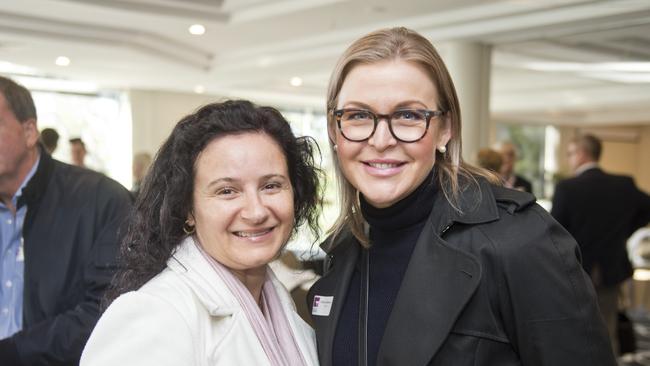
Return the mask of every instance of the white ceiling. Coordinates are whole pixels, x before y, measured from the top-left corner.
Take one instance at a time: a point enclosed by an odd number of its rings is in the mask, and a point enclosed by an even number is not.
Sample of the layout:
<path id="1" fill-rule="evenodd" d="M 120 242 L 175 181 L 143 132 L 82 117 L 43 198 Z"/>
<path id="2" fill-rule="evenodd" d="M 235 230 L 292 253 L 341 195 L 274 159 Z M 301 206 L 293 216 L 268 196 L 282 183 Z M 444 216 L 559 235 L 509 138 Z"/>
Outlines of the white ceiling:
<path id="1" fill-rule="evenodd" d="M 79 81 L 73 88 L 149 89 L 192 92 L 199 84 L 209 94 L 241 97 L 278 105 L 322 109 L 329 74 L 339 54 L 356 38 L 378 28 L 398 25 L 413 28 L 428 37 L 444 56 L 448 42 L 482 42 L 493 46 L 492 89 L 491 110 L 495 119 L 503 121 L 542 123 L 650 124 L 650 0 L 297 0 L 0 0 L 0 72 Z M 208 29 L 203 36 L 189 35 L 188 26 L 199 22 Z M 69 57 L 72 63 L 66 67 L 56 66 L 53 60 L 62 55 Z M 295 76 L 303 78 L 303 86 L 293 87 L 288 81 Z"/>

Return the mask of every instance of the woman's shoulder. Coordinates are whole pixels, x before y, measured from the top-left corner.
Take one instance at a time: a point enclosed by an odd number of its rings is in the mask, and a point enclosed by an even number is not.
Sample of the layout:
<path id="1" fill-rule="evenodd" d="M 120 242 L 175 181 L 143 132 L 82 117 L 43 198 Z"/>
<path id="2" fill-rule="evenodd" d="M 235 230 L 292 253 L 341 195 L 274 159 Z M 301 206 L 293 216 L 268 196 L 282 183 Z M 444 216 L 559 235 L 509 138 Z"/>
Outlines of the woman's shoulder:
<path id="1" fill-rule="evenodd" d="M 350 245 L 354 245 L 358 244 L 358 241 L 348 226 L 344 226 L 339 232 L 332 233 L 325 238 L 319 245 L 322 250 L 329 254 L 343 250 Z"/>
<path id="2" fill-rule="evenodd" d="M 573 253 L 575 242 L 544 208 L 537 204 L 535 196 L 529 193 L 494 185 L 489 185 L 497 208 L 498 219 L 480 226 L 480 229 L 487 238 L 498 255 L 506 259 L 520 260 L 524 256 L 549 248 L 555 248 L 557 252 Z"/>
<path id="3" fill-rule="evenodd" d="M 163 365 L 192 364 L 195 357 L 194 344 L 199 340 L 186 312 L 190 307 L 179 307 L 180 303 L 164 293 L 149 291 L 141 289 L 123 294 L 114 300 L 104 313 L 94 329 L 84 349 L 81 359 L 81 365 L 105 366 L 120 364 L 130 364 L 134 362 L 143 365 Z"/>
<path id="4" fill-rule="evenodd" d="M 491 191 L 498 205 L 505 206 L 512 211 L 519 211 L 531 207 L 536 201 L 536 197 L 530 193 L 493 184 L 490 184 Z"/>
<path id="5" fill-rule="evenodd" d="M 124 311 L 130 312 L 139 312 L 148 313 L 148 315 L 159 313 L 170 315 L 174 314 L 186 320 L 194 318 L 190 315 L 196 311 L 197 307 L 191 288 L 181 280 L 177 274 L 167 268 L 143 285 L 140 289 L 123 294 L 114 300 L 112 304 L 108 307 L 107 312 L 120 313 Z"/>
<path id="6" fill-rule="evenodd" d="M 182 300 L 192 295 L 192 289 L 177 273 L 168 267 L 165 268 L 165 269 L 146 283 L 134 293 L 142 295 L 150 296 L 176 304 L 176 303 L 183 302 Z"/>

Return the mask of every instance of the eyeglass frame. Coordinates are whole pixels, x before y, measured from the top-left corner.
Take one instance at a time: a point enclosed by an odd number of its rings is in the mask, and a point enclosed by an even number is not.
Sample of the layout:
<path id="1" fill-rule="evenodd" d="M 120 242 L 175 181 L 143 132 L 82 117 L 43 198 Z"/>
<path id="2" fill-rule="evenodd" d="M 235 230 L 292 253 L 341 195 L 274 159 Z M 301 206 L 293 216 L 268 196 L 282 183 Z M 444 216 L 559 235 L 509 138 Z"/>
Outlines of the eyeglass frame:
<path id="1" fill-rule="evenodd" d="M 363 142 L 368 140 L 373 136 L 380 121 L 385 119 L 388 125 L 391 134 L 397 141 L 405 143 L 413 143 L 422 139 L 426 136 L 430 124 L 430 120 L 434 117 L 444 116 L 447 112 L 442 110 L 414 109 L 399 109 L 394 111 L 389 114 L 377 114 L 367 109 L 349 108 L 344 108 L 335 110 L 331 108 L 330 112 L 336 120 L 338 129 L 342 136 L 347 140 L 353 142 Z M 404 140 L 397 137 L 393 130 L 392 123 L 392 116 L 398 112 L 404 112 L 407 111 L 412 111 L 424 113 L 426 124 L 423 135 L 416 140 L 408 141 Z M 369 136 L 363 139 L 358 140 L 350 139 L 343 133 L 341 125 L 341 118 L 344 112 L 351 112 L 349 111 L 367 112 L 373 117 L 374 123 L 373 129 Z"/>

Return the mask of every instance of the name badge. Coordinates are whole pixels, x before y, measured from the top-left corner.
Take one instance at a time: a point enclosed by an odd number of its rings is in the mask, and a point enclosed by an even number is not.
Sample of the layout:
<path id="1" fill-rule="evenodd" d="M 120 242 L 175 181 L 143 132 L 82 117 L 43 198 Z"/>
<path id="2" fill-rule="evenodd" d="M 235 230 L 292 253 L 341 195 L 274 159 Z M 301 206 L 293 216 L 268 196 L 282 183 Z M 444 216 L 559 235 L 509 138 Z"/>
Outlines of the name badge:
<path id="1" fill-rule="evenodd" d="M 313 300 L 312 309 L 312 315 L 321 316 L 329 316 L 331 309 L 334 297 L 332 296 L 326 296 L 316 295 Z"/>

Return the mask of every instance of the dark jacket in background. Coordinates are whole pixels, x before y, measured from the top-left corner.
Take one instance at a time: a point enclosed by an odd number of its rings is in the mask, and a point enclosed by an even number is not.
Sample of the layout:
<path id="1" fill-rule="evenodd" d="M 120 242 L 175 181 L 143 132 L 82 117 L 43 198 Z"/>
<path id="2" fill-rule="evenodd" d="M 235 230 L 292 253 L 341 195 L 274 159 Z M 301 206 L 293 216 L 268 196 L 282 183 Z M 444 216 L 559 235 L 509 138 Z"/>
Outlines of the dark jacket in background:
<path id="1" fill-rule="evenodd" d="M 462 193 L 461 204 L 464 214 L 460 214 L 451 207 L 442 194 L 438 194 L 431 214 L 416 244 L 384 332 L 377 356 L 377 365 L 492 366 L 616 366 L 605 328 L 599 314 L 592 285 L 579 263 L 579 250 L 575 241 L 529 194 L 494 186 L 481 181 L 480 190 L 472 186 Z M 315 295 L 334 297 L 329 316 L 312 315 L 317 336 L 319 357 L 322 366 L 332 366 L 332 346 L 344 297 L 361 249 L 359 243 L 348 233 L 343 233 L 332 243 L 324 246 L 328 256 L 325 274 L 309 291 L 308 302 L 311 309 Z"/>
<path id="2" fill-rule="evenodd" d="M 23 329 L 10 337 L 0 341 L 0 366 L 25 365 L 77 365 L 84 346 L 100 314 L 99 307 L 100 300 L 116 268 L 115 260 L 118 246 L 118 229 L 131 210 L 131 198 L 129 192 L 118 183 L 99 173 L 69 165 L 52 159 L 48 154 L 41 151 L 40 162 L 36 172 L 24 190 L 17 206 L 28 205 L 23 230 L 25 263 L 24 275 Z"/>
<path id="3" fill-rule="evenodd" d="M 650 196 L 639 190 L 630 177 L 608 174 L 597 168 L 592 168 L 575 177 L 559 182 L 555 190 L 552 205 L 552 214 L 574 237 L 580 246 L 583 258 L 583 266 L 590 275 L 595 266 L 599 266 L 599 278 L 594 278 L 595 285 L 612 286 L 620 283 L 632 275 L 633 270 L 627 255 L 626 242 L 633 232 L 650 222 Z"/>
<path id="4" fill-rule="evenodd" d="M 515 189 L 522 190 L 525 192 L 532 193 L 532 183 L 523 177 L 518 175 L 515 175 L 515 180 L 513 184 L 513 188 Z"/>

